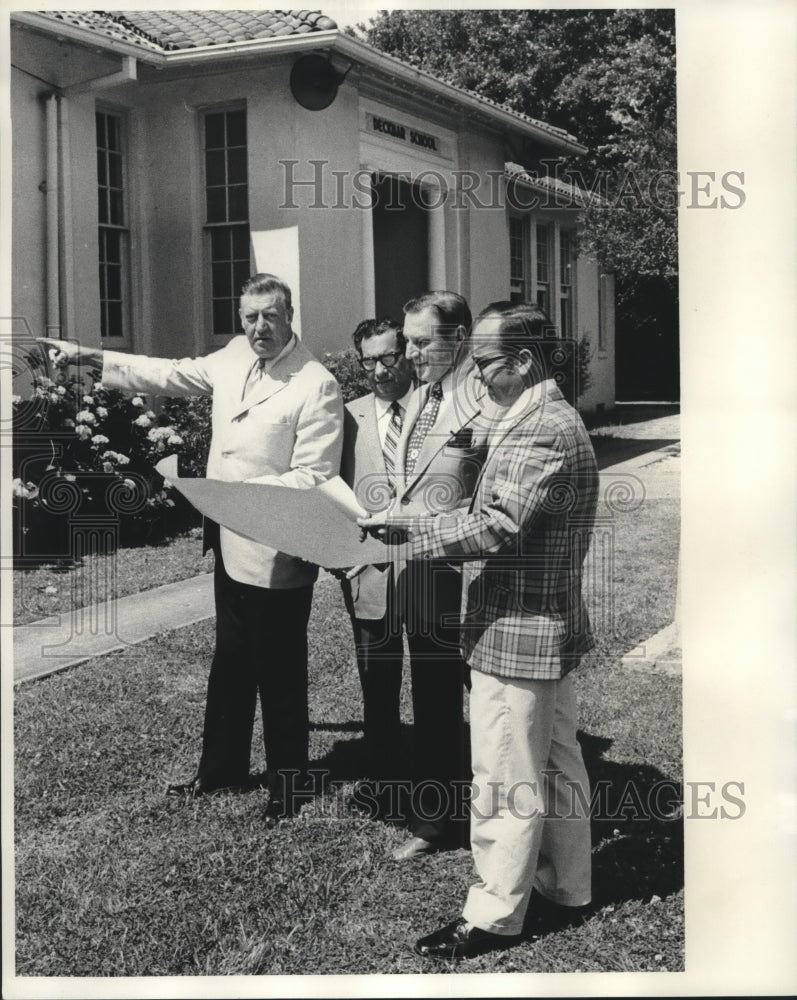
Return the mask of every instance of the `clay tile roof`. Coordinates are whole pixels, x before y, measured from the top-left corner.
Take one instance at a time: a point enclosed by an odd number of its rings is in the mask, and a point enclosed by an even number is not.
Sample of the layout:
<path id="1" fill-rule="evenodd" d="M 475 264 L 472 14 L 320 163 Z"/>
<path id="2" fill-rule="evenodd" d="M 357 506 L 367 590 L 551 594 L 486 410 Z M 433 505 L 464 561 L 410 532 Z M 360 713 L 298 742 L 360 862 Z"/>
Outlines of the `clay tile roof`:
<path id="1" fill-rule="evenodd" d="M 90 30 L 114 40 L 136 44 L 147 50 L 159 52 L 190 49 L 218 44 L 301 34 L 317 31 L 336 30 L 337 24 L 319 11 L 302 10 L 298 11 L 220 11 L 163 11 L 135 10 L 112 12 L 94 11 L 78 12 L 60 11 L 39 13 L 50 20 L 59 21 Z"/>

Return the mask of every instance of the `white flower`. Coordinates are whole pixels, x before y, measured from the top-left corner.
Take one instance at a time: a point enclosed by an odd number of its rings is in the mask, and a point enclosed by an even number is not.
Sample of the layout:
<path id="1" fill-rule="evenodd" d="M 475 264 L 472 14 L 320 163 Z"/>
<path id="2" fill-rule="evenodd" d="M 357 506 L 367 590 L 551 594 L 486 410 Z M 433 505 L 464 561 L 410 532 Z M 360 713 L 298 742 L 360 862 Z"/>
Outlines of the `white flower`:
<path id="1" fill-rule="evenodd" d="M 67 390 L 66 389 L 63 385 L 59 385 L 56 389 L 56 392 L 61 396 L 65 395 Z"/>
<path id="2" fill-rule="evenodd" d="M 85 440 L 91 436 L 91 430 L 88 426 L 80 425 L 76 428 L 76 432 L 81 439 Z"/>
<path id="3" fill-rule="evenodd" d="M 49 585 L 44 589 L 44 593 L 48 596 L 53 596 L 57 595 L 58 591 L 56 587 L 51 585 Z"/>
<path id="4" fill-rule="evenodd" d="M 85 395 L 83 398 L 83 403 L 87 405 L 93 405 L 94 401 L 93 397 L 89 395 Z"/>
<path id="5" fill-rule="evenodd" d="M 109 440 L 107 436 L 100 434 L 95 434 L 92 438 L 92 446 L 97 447 L 108 444 Z"/>
<path id="6" fill-rule="evenodd" d="M 135 482 L 129 478 L 125 478 L 123 481 L 124 486 L 131 490 L 135 488 Z"/>
<path id="7" fill-rule="evenodd" d="M 165 445 L 163 441 L 162 440 L 157 442 L 156 449 L 159 453 L 165 451 Z"/>
<path id="8" fill-rule="evenodd" d="M 101 391 L 103 390 L 103 386 L 101 382 L 99 381 L 95 381 L 93 385 L 93 391 Z"/>
<path id="9" fill-rule="evenodd" d="M 107 473 L 111 473 L 114 471 L 114 467 L 113 463 L 109 461 L 105 461 L 103 464 L 103 471 Z"/>
<path id="10" fill-rule="evenodd" d="M 49 392 L 49 398 L 52 403 L 58 403 L 59 401 L 59 397 L 55 392 L 51 392 L 50 394 Z"/>
<path id="11" fill-rule="evenodd" d="M 75 426 L 75 421 L 71 419 L 68 418 L 64 420 L 64 426 L 68 428 L 74 428 Z"/>
<path id="12" fill-rule="evenodd" d="M 140 426 L 145 428 L 150 426 L 151 422 L 150 418 L 146 414 L 142 414 L 133 421 L 134 425 Z"/>
<path id="13" fill-rule="evenodd" d="M 99 405 L 96 409 L 96 414 L 99 418 L 103 419 L 107 417 L 108 413 L 107 409 Z"/>
<path id="14" fill-rule="evenodd" d="M 75 418 L 77 423 L 94 424 L 96 421 L 94 414 L 86 410 L 77 411 Z"/>
<path id="15" fill-rule="evenodd" d="M 12 404 L 20 403 L 21 399 L 22 398 L 18 395 L 14 394 L 12 396 Z"/>
<path id="16" fill-rule="evenodd" d="M 15 478 L 12 483 L 13 495 L 27 499 L 35 499 L 38 495 L 38 488 L 30 480 L 27 484 L 23 484 L 21 478 Z"/>
<path id="17" fill-rule="evenodd" d="M 138 408 L 144 408 L 144 403 L 143 399 L 139 396 L 134 396 L 131 400 L 131 405 Z"/>
<path id="18" fill-rule="evenodd" d="M 178 434 L 174 434 L 169 437 L 167 443 L 171 446 L 179 446 L 183 444 L 183 440 Z"/>
<path id="19" fill-rule="evenodd" d="M 150 420 L 154 420 L 156 416 L 154 412 L 150 410 L 146 410 L 146 414 Z"/>
<path id="20" fill-rule="evenodd" d="M 130 458 L 120 453 L 116 453 L 116 460 L 119 465 L 125 465 L 129 464 Z"/>
<path id="21" fill-rule="evenodd" d="M 72 482 L 76 481 L 76 477 L 72 474 L 66 473 L 63 478 L 68 482 Z"/>

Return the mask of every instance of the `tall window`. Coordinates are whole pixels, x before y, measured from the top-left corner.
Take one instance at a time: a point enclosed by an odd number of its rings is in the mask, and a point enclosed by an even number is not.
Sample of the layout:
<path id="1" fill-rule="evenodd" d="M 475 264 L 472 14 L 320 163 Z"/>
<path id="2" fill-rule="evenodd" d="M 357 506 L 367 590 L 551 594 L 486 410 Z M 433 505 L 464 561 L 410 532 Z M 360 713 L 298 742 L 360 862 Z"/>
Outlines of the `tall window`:
<path id="1" fill-rule="evenodd" d="M 551 296 L 550 292 L 552 279 L 551 254 L 551 225 L 537 223 L 536 228 L 536 301 L 538 306 L 552 319 L 550 308 L 551 302 Z"/>
<path id="2" fill-rule="evenodd" d="M 127 225 L 123 135 L 123 120 L 120 115 L 98 110 L 96 117 L 97 172 L 98 178 L 99 262 L 99 292 L 101 315 L 101 336 L 119 342 L 129 338 L 128 302 L 129 274 L 129 230 Z"/>
<path id="3" fill-rule="evenodd" d="M 560 327 L 561 337 L 569 339 L 574 336 L 574 325 L 573 321 L 574 307 L 573 303 L 575 280 L 575 247 L 573 234 L 570 230 L 560 229 Z"/>
<path id="4" fill-rule="evenodd" d="M 250 274 L 247 156 L 247 124 L 245 107 L 231 110 L 208 112 L 203 117 L 206 216 L 212 309 L 212 330 L 215 335 L 233 334 L 239 331 L 238 305 L 241 287 Z"/>
<path id="5" fill-rule="evenodd" d="M 529 224 L 528 219 L 510 216 L 509 221 L 510 251 L 510 300 L 514 302 L 526 300 L 528 292 L 528 242 Z"/>

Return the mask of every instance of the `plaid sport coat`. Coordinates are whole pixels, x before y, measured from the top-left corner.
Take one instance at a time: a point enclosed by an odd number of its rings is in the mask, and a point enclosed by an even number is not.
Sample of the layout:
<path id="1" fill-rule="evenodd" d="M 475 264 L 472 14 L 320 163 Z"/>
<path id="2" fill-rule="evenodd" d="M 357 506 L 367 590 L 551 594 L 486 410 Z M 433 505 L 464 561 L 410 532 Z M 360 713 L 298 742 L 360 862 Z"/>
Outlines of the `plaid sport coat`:
<path id="1" fill-rule="evenodd" d="M 582 593 L 582 568 L 592 535 L 598 494 L 598 473 L 593 449 L 580 415 L 563 398 L 553 379 L 535 385 L 518 413 L 515 408 L 483 426 L 488 451 L 470 507 L 438 516 L 390 519 L 410 529 L 413 558 L 456 558 L 464 560 L 461 635 L 463 655 L 473 669 L 510 678 L 559 679 L 579 663 L 581 655 L 593 647 L 594 641 Z"/>

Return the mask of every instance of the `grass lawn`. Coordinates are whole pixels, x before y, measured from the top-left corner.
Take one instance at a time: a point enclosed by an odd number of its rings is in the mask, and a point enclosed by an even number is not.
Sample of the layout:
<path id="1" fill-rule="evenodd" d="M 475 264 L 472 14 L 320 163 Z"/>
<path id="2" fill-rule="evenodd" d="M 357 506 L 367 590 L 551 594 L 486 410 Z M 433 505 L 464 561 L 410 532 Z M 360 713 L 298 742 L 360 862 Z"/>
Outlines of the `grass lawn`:
<path id="1" fill-rule="evenodd" d="M 72 568 L 47 563 L 34 569 L 14 570 L 14 584 L 13 624 L 22 625 L 53 615 L 67 613 L 74 607 L 121 597 L 188 578 L 212 569 L 212 556 L 202 557 L 201 528 L 193 528 L 157 545 L 123 547 L 112 555 L 90 555 L 84 560 L 89 571 L 82 574 L 79 588 Z M 108 567 L 100 565 L 113 560 L 115 585 L 112 592 L 94 589 L 103 586 L 108 574 Z"/>
<path id="2" fill-rule="evenodd" d="M 631 787 L 644 799 L 657 781 L 681 778 L 681 678 L 624 670 L 620 656 L 671 620 L 674 604 L 679 525 L 677 500 L 660 499 L 616 515 L 610 560 L 593 556 L 589 600 L 600 633 L 599 642 L 577 673 L 582 744 L 593 784 L 607 790 L 602 812 L 593 822 L 595 910 L 585 925 L 537 939 L 528 936 L 516 948 L 455 964 L 426 962 L 412 953 L 414 939 L 456 916 L 473 876 L 471 856 L 463 850 L 441 853 L 401 867 L 386 863 L 383 856 L 407 836 L 403 828 L 348 815 L 344 798 L 363 769 L 360 695 L 349 627 L 336 582 L 325 576 L 317 586 L 310 632 L 311 766 L 326 772 L 330 783 L 294 819 L 269 830 L 263 825 L 264 791 L 186 801 L 165 798 L 166 783 L 191 776 L 198 757 L 213 621 L 191 626 L 18 688 L 15 694 L 17 975 L 40 976 L 473 972 L 683 970 L 683 851 L 681 822 L 657 816 L 635 819 L 625 792 Z M 264 768 L 262 744 L 254 741 L 252 770 Z M 411 721 L 408 682 L 403 691 L 405 722 Z"/>

